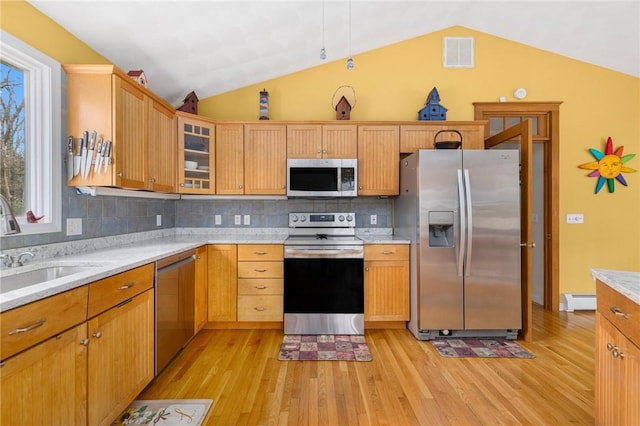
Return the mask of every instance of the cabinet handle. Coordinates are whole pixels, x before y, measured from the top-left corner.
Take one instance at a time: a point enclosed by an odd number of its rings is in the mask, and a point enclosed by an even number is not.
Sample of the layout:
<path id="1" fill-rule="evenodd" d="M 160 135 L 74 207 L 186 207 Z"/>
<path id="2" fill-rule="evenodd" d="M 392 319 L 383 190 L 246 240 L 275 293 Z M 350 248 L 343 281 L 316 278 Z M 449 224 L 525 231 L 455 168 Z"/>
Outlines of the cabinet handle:
<path id="1" fill-rule="evenodd" d="M 254 288 L 259 289 L 267 289 L 268 287 L 264 285 L 257 285 L 255 286 L 254 287 Z"/>
<path id="2" fill-rule="evenodd" d="M 625 355 L 624 353 L 618 350 L 618 348 L 614 348 L 612 352 L 613 357 L 615 358 L 619 358 L 624 359 Z"/>
<path id="3" fill-rule="evenodd" d="M 239 189 L 243 189 L 243 185 L 239 185 Z"/>
<path id="4" fill-rule="evenodd" d="M 268 270 L 266 269 L 254 269 L 255 272 L 265 272 Z"/>
<path id="5" fill-rule="evenodd" d="M 156 179 L 154 178 L 150 178 L 149 181 L 151 183 L 155 183 Z"/>
<path id="6" fill-rule="evenodd" d="M 619 307 L 615 306 L 614 306 L 610 308 L 610 311 L 617 316 L 624 317 L 622 318 L 628 319 L 629 317 L 629 315 L 623 312 Z"/>
<path id="7" fill-rule="evenodd" d="M 46 321 L 46 318 L 42 318 L 35 323 L 29 326 L 22 328 L 18 328 L 11 330 L 8 334 L 9 336 L 20 333 L 28 332 L 43 325 Z"/>
<path id="8" fill-rule="evenodd" d="M 124 173 L 122 172 L 118 172 L 117 175 L 119 177 L 124 177 Z"/>
<path id="9" fill-rule="evenodd" d="M 365 271 L 368 272 L 369 271 L 369 267 L 365 267 Z"/>
<path id="10" fill-rule="evenodd" d="M 82 339 L 80 342 L 81 345 L 88 346 L 89 342 L 89 339 Z"/>
<path id="11" fill-rule="evenodd" d="M 119 287 L 118 286 L 118 290 L 126 290 L 131 288 L 135 286 L 135 282 L 130 282 L 128 283 L 123 285 Z"/>
<path id="12" fill-rule="evenodd" d="M 606 346 L 607 350 L 611 351 L 616 347 L 613 344 L 609 343 L 607 343 Z"/>
<path id="13" fill-rule="evenodd" d="M 392 251 L 383 251 L 382 254 L 385 255 L 391 255 L 395 253 Z"/>
<path id="14" fill-rule="evenodd" d="M 96 331 L 98 332 L 95 332 L 91 335 L 95 338 L 98 339 L 102 337 L 102 332 L 100 331 Z"/>
<path id="15" fill-rule="evenodd" d="M 257 251 L 255 252 L 254 253 L 254 254 L 259 255 L 265 255 L 268 253 L 264 251 Z"/>
<path id="16" fill-rule="evenodd" d="M 255 307 L 254 310 L 259 311 L 264 311 L 267 309 L 263 307 Z"/>

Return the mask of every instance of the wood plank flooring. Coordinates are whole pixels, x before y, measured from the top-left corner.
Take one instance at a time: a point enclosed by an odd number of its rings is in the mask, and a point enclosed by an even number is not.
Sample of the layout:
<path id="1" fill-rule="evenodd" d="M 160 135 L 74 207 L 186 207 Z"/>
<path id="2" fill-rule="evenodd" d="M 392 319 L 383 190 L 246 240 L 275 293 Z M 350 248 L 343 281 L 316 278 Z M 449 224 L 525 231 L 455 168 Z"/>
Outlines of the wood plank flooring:
<path id="1" fill-rule="evenodd" d="M 365 335 L 373 356 L 372 362 L 323 361 L 278 361 L 277 357 L 283 334 L 281 330 L 203 330 L 152 384 L 143 391 L 138 399 L 213 398 L 214 402 L 207 425 L 566 425 L 571 424 L 588 425 L 594 423 L 594 312 L 552 313 L 535 306 L 534 311 L 534 342 L 520 344 L 536 355 L 536 359 L 449 359 L 440 356 L 430 343 L 417 341 L 406 329 L 367 330 Z"/>

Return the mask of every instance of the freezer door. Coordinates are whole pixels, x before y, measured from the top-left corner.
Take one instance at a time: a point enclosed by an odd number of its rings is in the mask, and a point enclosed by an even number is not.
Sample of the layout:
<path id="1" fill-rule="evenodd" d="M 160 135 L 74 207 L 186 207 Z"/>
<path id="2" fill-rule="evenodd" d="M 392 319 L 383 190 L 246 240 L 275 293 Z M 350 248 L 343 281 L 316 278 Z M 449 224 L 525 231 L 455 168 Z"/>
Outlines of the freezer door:
<path id="1" fill-rule="evenodd" d="M 519 152 L 515 150 L 464 151 L 463 160 L 463 167 L 471 201 L 468 211 L 470 225 L 468 229 L 469 248 L 466 252 L 464 293 L 465 307 L 465 330 L 510 329 L 521 329 L 520 233 Z"/>
<path id="2" fill-rule="evenodd" d="M 461 229 L 460 222 L 458 170 L 461 170 L 462 150 L 421 150 L 419 160 L 418 198 L 419 229 L 418 276 L 419 320 L 418 325 L 420 330 L 462 329 L 464 316 L 463 307 L 463 282 L 462 269 L 458 267 Z"/>

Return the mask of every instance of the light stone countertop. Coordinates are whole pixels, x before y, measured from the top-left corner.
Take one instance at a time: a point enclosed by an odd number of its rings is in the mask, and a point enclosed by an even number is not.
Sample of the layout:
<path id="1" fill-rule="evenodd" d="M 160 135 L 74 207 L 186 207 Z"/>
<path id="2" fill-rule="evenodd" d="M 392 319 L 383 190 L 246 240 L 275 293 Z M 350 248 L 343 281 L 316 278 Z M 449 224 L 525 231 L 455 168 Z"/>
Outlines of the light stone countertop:
<path id="1" fill-rule="evenodd" d="M 27 258 L 24 266 L 17 268 L 3 268 L 0 272 L 0 283 L 2 278 L 48 266 L 62 266 L 67 265 L 92 266 L 88 270 L 38 284 L 0 293 L 0 313 L 116 274 L 188 250 L 207 244 L 282 244 L 288 236 L 288 228 L 235 228 L 208 229 L 204 228 L 178 228 L 173 229 L 85 240 L 19 249 L 4 252 L 13 255 L 28 250 L 36 255 L 34 260 Z M 367 244 L 405 244 L 410 242 L 405 240 L 396 240 L 390 232 L 365 232 L 357 235 Z"/>
<path id="2" fill-rule="evenodd" d="M 638 304 L 640 304 L 640 272 L 598 269 L 592 269 L 592 275 L 594 279 L 598 279 L 602 282 L 628 298 Z"/>

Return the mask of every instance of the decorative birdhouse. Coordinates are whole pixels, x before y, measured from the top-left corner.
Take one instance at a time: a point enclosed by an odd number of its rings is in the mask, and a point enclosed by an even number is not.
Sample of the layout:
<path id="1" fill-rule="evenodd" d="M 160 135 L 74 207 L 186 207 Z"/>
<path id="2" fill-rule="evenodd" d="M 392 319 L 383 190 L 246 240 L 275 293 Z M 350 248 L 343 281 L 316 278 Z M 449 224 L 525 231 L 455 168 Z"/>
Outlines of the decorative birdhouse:
<path id="1" fill-rule="evenodd" d="M 336 106 L 336 120 L 350 120 L 350 114 L 352 107 L 348 100 L 344 96 L 340 98 L 340 99 Z"/>
<path id="2" fill-rule="evenodd" d="M 429 94 L 424 108 L 421 109 L 418 113 L 418 119 L 421 120 L 435 121 L 446 120 L 446 114 L 447 110 L 444 106 L 440 105 L 440 96 L 435 86 Z"/>
<path id="3" fill-rule="evenodd" d="M 263 91 L 260 91 L 259 102 L 259 119 L 262 120 L 269 120 L 269 95 L 268 91 L 265 90 L 267 89 L 263 89 Z"/>
<path id="4" fill-rule="evenodd" d="M 145 74 L 143 70 L 132 70 L 127 73 L 127 75 L 138 83 L 145 87 L 147 87 L 147 79 Z"/>
<path id="5" fill-rule="evenodd" d="M 177 110 L 194 114 L 198 114 L 198 98 L 194 91 L 192 91 L 184 98 L 183 105 L 176 109 Z"/>

